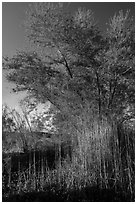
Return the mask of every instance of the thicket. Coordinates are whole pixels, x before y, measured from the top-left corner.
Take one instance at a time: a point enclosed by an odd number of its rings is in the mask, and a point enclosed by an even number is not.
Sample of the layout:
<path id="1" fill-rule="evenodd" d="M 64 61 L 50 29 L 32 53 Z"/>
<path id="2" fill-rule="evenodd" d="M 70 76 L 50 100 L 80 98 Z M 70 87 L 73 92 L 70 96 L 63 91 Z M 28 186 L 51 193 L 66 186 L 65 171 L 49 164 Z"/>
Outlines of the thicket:
<path id="1" fill-rule="evenodd" d="M 56 128 L 60 141 L 69 139 L 71 143 L 71 159 L 65 158 L 61 159 L 61 142 L 58 148 L 58 161 L 55 169 L 49 169 L 41 160 L 40 170 L 36 174 L 35 167 L 35 155 L 33 158 L 33 164 L 32 173 L 28 167 L 26 174 L 19 173 L 16 188 L 17 192 L 32 190 L 33 191 L 45 191 L 46 187 L 50 187 L 52 191 L 63 191 L 62 195 L 73 190 L 79 192 L 83 189 L 96 186 L 99 189 L 113 190 L 119 197 L 119 192 L 124 198 L 118 198 L 118 202 L 124 200 L 130 201 L 134 201 L 134 168 L 135 164 L 134 157 L 134 74 L 134 58 L 135 54 L 134 29 L 134 20 L 130 17 L 129 12 L 125 14 L 121 11 L 110 19 L 105 36 L 100 32 L 95 22 L 93 14 L 90 10 L 83 9 L 79 9 L 73 14 L 69 13 L 65 8 L 66 3 L 32 3 L 27 14 L 27 21 L 28 37 L 35 48 L 35 52 L 20 52 L 11 59 L 5 58 L 4 68 L 12 71 L 7 75 L 7 79 L 17 84 L 15 91 L 21 91 L 26 90 L 29 95 L 28 100 L 35 97 L 35 101 L 45 103 L 47 100 L 51 102 L 50 111 L 54 116 L 53 124 Z M 28 108 L 36 106 L 30 102 Z M 9 182 L 12 189 L 13 189 L 11 182 Z"/>

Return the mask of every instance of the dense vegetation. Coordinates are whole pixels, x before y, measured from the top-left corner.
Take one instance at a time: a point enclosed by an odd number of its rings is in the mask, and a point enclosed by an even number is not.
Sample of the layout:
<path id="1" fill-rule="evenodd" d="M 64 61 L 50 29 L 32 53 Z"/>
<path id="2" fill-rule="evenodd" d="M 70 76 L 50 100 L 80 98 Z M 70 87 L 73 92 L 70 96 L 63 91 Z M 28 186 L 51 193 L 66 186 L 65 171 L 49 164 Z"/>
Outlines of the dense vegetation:
<path id="1" fill-rule="evenodd" d="M 79 9 L 74 13 L 69 13 L 66 8 L 66 3 L 32 3 L 27 13 L 27 20 L 26 25 L 30 42 L 33 44 L 34 52 L 19 52 L 12 59 L 4 58 L 3 68 L 10 71 L 7 75 L 7 79 L 16 84 L 15 92 L 23 91 L 27 91 L 28 95 L 25 101 L 21 101 L 24 108 L 24 119 L 18 114 L 13 111 L 7 112 L 7 107 L 3 109 L 3 136 L 5 132 L 20 132 L 20 144 L 24 154 L 3 156 L 3 162 L 7 161 L 5 167 L 8 163 L 10 167 L 4 169 L 3 177 L 6 175 L 6 180 L 3 179 L 3 200 L 8 201 L 134 201 L 134 168 L 135 164 L 134 157 L 134 99 L 134 83 L 135 51 L 134 20 L 130 16 L 129 11 L 125 14 L 121 11 L 110 20 L 105 34 L 101 33 L 96 25 L 93 14 L 90 10 L 83 9 Z M 53 117 L 49 145 L 45 136 L 38 137 L 36 133 L 34 137 L 32 125 L 29 121 L 29 114 L 38 103 L 50 102 L 50 107 L 47 113 Z M 40 131 L 43 126 L 44 120 L 39 117 L 33 121 Z M 23 155 L 28 156 L 27 165 L 23 161 Z M 6 143 L 10 137 L 4 137 L 3 139 Z M 53 165 L 48 164 L 49 158 L 52 160 Z M 12 166 L 17 167 L 14 173 Z M 18 158 L 17 164 L 12 163 Z"/>

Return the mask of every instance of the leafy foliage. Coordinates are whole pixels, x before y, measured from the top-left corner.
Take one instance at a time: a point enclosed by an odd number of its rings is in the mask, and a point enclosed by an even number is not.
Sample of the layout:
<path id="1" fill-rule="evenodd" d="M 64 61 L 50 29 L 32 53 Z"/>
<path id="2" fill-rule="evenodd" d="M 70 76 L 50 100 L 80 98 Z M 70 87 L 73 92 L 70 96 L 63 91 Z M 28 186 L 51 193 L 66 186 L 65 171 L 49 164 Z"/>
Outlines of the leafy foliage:
<path id="1" fill-rule="evenodd" d="M 12 116 L 11 111 L 8 107 L 7 105 L 3 105 L 2 108 L 2 129 L 3 133 L 5 131 L 12 132 L 10 131 L 15 131 L 16 129 L 16 124 Z"/>
<path id="2" fill-rule="evenodd" d="M 15 70 L 7 76 L 9 81 L 13 81 L 17 84 L 17 88 L 15 91 L 27 90 L 31 96 L 42 102 L 48 100 L 58 109 L 65 113 L 78 113 L 88 103 L 94 105 L 96 110 L 97 108 L 100 114 L 101 111 L 122 113 L 123 109 L 127 107 L 130 103 L 134 104 L 134 58 L 135 54 L 134 43 L 134 21 L 129 16 L 129 11 L 124 15 L 122 11 L 111 19 L 105 37 L 100 33 L 96 25 L 93 14 L 90 10 L 80 9 L 73 14 L 68 13 L 65 9 L 66 4 L 58 3 L 34 3 L 36 4 L 31 4 L 28 16 L 27 28 L 29 32 L 28 36 L 31 41 L 37 46 L 37 45 L 44 49 L 44 53 L 40 56 L 35 52 L 31 53 L 21 52 L 11 59 L 6 64 L 7 68 Z M 120 105 L 115 108 L 118 101 Z"/>
<path id="3" fill-rule="evenodd" d="M 135 83 L 134 85 L 135 67 L 135 43 L 134 27 L 134 23 L 133 19 L 129 17 L 129 12 L 128 12 L 124 15 L 122 11 L 120 11 L 119 14 L 114 16 L 111 20 L 107 31 L 108 49 L 106 50 L 104 58 L 105 58 L 105 65 L 107 72 L 106 71 L 107 76 L 106 77 L 108 84 L 108 89 L 107 93 L 108 99 L 108 108 L 110 108 L 117 112 L 118 115 L 119 110 L 121 114 L 121 110 L 125 108 L 129 105 L 134 103 L 134 92 Z M 116 104 L 120 104 L 117 106 L 116 108 Z"/>

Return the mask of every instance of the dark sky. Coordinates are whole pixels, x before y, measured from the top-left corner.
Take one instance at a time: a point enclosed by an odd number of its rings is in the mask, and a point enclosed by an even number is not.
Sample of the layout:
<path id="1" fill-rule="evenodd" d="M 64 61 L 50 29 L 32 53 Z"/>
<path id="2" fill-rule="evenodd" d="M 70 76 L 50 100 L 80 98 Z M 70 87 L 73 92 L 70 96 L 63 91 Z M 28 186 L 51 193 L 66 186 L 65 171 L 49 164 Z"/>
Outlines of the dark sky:
<path id="1" fill-rule="evenodd" d="M 10 56 L 14 56 L 12 55 L 16 53 L 16 50 L 29 49 L 29 45 L 26 39 L 25 34 L 25 29 L 23 25 L 25 18 L 25 13 L 29 3 L 21 2 L 3 2 L 2 5 L 2 52 L 3 56 L 7 55 Z M 111 16 L 112 18 L 116 12 L 117 13 L 121 10 L 125 11 L 130 10 L 131 17 L 135 15 L 135 3 L 131 2 L 71 2 L 68 7 L 69 10 L 73 12 L 74 11 L 79 7 L 84 7 L 92 10 L 94 13 L 95 18 L 98 22 L 99 27 L 103 30 L 107 29 L 106 28 L 106 24 L 109 20 Z M 6 102 L 9 106 L 14 107 L 18 107 L 18 102 L 23 96 L 24 98 L 24 94 L 20 95 L 10 93 L 12 85 L 6 81 L 4 75 L 5 74 L 3 71 L 3 103 Z M 10 102 L 9 100 L 10 97 Z"/>

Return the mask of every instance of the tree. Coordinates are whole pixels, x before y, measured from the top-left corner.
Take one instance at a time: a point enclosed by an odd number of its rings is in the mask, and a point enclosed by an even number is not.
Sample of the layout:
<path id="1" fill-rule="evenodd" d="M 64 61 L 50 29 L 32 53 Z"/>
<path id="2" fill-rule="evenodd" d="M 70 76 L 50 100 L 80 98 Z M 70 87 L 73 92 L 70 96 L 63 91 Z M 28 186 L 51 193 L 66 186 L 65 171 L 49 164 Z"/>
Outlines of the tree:
<path id="1" fill-rule="evenodd" d="M 14 70 L 6 77 L 11 81 L 17 84 L 16 91 L 28 90 L 30 96 L 43 103 L 48 99 L 58 111 L 59 118 L 65 119 L 67 121 L 76 121 L 76 116 L 79 116 L 84 109 L 91 106 L 94 111 L 100 114 L 109 112 L 110 114 L 117 113 L 116 115 L 120 115 L 125 107 L 130 103 L 134 103 L 134 25 L 133 21 L 129 16 L 128 11 L 125 16 L 122 12 L 114 16 L 111 20 L 105 37 L 101 35 L 96 26 L 93 14 L 90 10 L 80 9 L 73 14 L 66 12 L 64 4 L 60 3 L 37 3 L 35 4 L 31 4 L 27 19 L 28 38 L 37 46 L 39 45 L 43 50 L 42 56 L 35 52 L 30 53 L 22 52 L 19 53 L 14 57 L 6 62 L 6 68 Z M 117 101 L 120 104 L 117 106 Z"/>
<path id="2" fill-rule="evenodd" d="M 111 19 L 109 25 L 106 35 L 106 38 L 101 35 L 96 25 L 93 14 L 90 10 L 80 9 L 73 14 L 71 14 L 64 9 L 66 4 L 58 3 L 32 3 L 28 12 L 27 21 L 28 36 L 32 43 L 42 48 L 43 52 L 41 56 L 36 53 L 27 53 L 23 52 L 19 53 L 7 64 L 10 69 L 14 68 L 15 72 L 12 72 L 7 79 L 18 83 L 17 90 L 28 90 L 30 95 L 43 103 L 47 99 L 59 109 L 69 112 L 71 110 L 71 114 L 75 110 L 81 109 L 87 102 L 94 104 L 100 114 L 102 109 L 115 111 L 115 102 L 120 101 L 122 110 L 124 107 L 125 101 L 134 103 L 134 21 L 129 16 L 129 11 L 124 15 L 122 11 Z M 120 111 L 120 105 L 117 111 Z"/>
<path id="3" fill-rule="evenodd" d="M 15 82 L 17 86 L 15 91 L 27 90 L 31 96 L 42 102 L 49 100 L 58 111 L 58 115 L 62 122 L 66 121 L 71 123 L 70 127 L 79 130 L 81 122 L 77 122 L 85 115 L 85 119 L 90 121 L 91 109 L 93 110 L 94 115 L 108 113 L 111 115 L 116 112 L 116 116 L 121 114 L 126 105 L 134 102 L 134 28 L 133 20 L 129 16 L 129 12 L 125 15 L 121 12 L 113 17 L 109 23 L 109 27 L 105 37 L 100 33 L 94 19 L 93 14 L 90 10 L 78 9 L 74 14 L 68 13 L 65 9 L 66 4 L 58 3 L 33 3 L 30 7 L 27 18 L 28 20 L 27 26 L 29 38 L 33 44 L 40 47 L 43 51 L 41 55 L 35 52 L 28 53 L 24 52 L 17 53 L 13 58 L 8 60 L 4 66 L 13 70 L 7 77 L 9 81 Z M 90 117 L 86 117 L 88 113 Z"/>
<path id="4" fill-rule="evenodd" d="M 26 125 L 26 123 L 23 117 L 15 110 L 10 109 L 7 105 L 4 105 L 2 108 L 2 132 L 3 146 L 6 146 L 9 150 L 9 152 L 12 148 L 14 142 L 16 139 L 16 143 L 20 144 L 20 142 L 22 146 L 24 150 L 24 151 L 28 149 L 27 139 L 25 135 L 25 132 L 27 128 Z M 18 135 L 18 137 L 16 137 L 17 133 Z"/>
<path id="5" fill-rule="evenodd" d="M 14 68 L 16 72 L 12 72 L 9 76 L 8 79 L 12 81 L 16 81 L 18 85 L 17 90 L 23 90 L 27 89 L 32 95 L 42 102 L 47 99 L 60 109 L 67 109 L 67 105 L 70 104 L 68 109 L 73 106 L 73 110 L 79 106 L 85 103 L 86 100 L 94 102 L 96 105 L 96 100 L 98 100 L 98 90 L 97 67 L 95 64 L 95 56 L 101 48 L 101 44 L 103 40 L 95 25 L 92 12 L 80 9 L 76 13 L 74 16 L 63 12 L 63 4 L 53 4 L 47 3 L 33 5 L 30 11 L 28 20 L 29 30 L 29 37 L 34 43 L 47 48 L 48 46 L 48 51 L 43 61 L 36 53 L 27 53 L 23 52 L 14 57 L 10 63 L 9 68 Z M 80 105 L 77 104 L 78 100 Z"/>
<path id="6" fill-rule="evenodd" d="M 38 101 L 43 103 L 49 100 L 53 106 L 52 109 L 57 113 L 55 123 L 58 131 L 61 132 L 63 137 L 68 134 L 73 144 L 78 144 L 80 151 L 80 155 L 83 151 L 86 156 L 88 144 L 84 141 L 88 141 L 90 136 L 92 119 L 94 118 L 93 111 L 96 116 L 98 112 L 101 115 L 101 91 L 99 75 L 101 65 L 97 58 L 98 54 L 102 52 L 105 41 L 101 35 L 95 23 L 92 12 L 90 10 L 80 9 L 73 14 L 67 13 L 62 3 L 37 3 L 32 5 L 28 14 L 28 24 L 29 38 L 36 45 L 41 47 L 45 52 L 41 55 L 35 52 L 30 53 L 22 52 L 18 53 L 12 59 L 7 61 L 6 65 L 8 68 L 14 70 L 6 77 L 11 81 L 17 84 L 15 91 L 27 90 L 30 96 L 36 98 Z M 82 121 L 84 121 L 84 125 L 82 125 Z M 83 159 L 83 154 L 81 156 Z"/>
<path id="7" fill-rule="evenodd" d="M 118 115 L 122 114 L 124 109 L 128 107 L 129 106 L 133 106 L 135 98 L 135 62 L 135 39 L 134 20 L 129 15 L 129 11 L 127 11 L 125 16 L 121 10 L 118 15 L 115 14 L 113 18 L 110 21 L 109 26 L 107 30 L 107 37 L 108 47 L 107 47 L 103 57 L 104 58 L 104 62 L 103 66 L 106 66 L 104 79 L 105 79 L 107 83 L 104 82 L 104 85 L 105 95 L 103 96 L 106 100 L 107 108 Z"/>
<path id="8" fill-rule="evenodd" d="M 11 114 L 11 110 L 9 109 L 7 105 L 3 105 L 2 108 L 2 132 L 11 132 L 16 130 L 16 123 L 15 123 L 13 118 Z"/>

